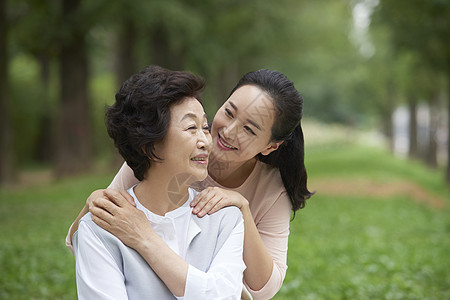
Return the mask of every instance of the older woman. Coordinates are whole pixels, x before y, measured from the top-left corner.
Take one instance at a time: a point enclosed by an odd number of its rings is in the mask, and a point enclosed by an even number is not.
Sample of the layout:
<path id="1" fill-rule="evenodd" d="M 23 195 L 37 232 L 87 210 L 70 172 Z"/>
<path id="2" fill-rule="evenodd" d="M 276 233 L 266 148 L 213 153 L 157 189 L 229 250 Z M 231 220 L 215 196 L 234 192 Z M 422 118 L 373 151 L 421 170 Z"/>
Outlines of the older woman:
<path id="1" fill-rule="evenodd" d="M 201 218 L 192 213 L 191 202 L 197 193 L 189 187 L 192 183 L 206 178 L 211 139 L 205 114 L 201 104 L 199 94 L 204 84 L 201 78 L 186 72 L 176 72 L 153 66 L 146 68 L 126 81 L 116 95 L 116 103 L 107 109 L 107 126 L 109 134 L 139 183 L 128 189 L 128 193 L 133 197 L 136 207 L 125 205 L 112 195 L 113 203 L 103 199 L 97 199 L 97 206 L 80 220 L 77 232 L 73 236 L 78 295 L 80 299 L 168 299 L 176 297 L 203 299 L 221 298 L 239 299 L 242 288 L 242 275 L 245 268 L 242 258 L 244 231 L 242 214 L 237 207 L 229 207 L 209 216 Z M 127 223 L 123 233 L 144 226 L 148 229 L 142 235 L 124 242 L 120 232 L 108 233 L 115 226 L 114 221 L 122 213 L 133 216 L 132 221 Z"/>

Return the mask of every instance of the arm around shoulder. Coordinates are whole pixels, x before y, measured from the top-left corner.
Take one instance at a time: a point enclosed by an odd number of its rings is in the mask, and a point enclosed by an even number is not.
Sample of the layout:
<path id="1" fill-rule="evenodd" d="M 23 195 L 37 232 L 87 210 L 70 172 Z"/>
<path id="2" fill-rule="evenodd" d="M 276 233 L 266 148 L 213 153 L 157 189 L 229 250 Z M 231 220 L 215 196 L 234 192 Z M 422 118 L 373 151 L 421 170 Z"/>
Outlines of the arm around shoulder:
<path id="1" fill-rule="evenodd" d="M 291 206 L 290 201 L 286 193 L 282 193 L 271 203 L 273 203 L 268 209 L 263 210 L 263 214 L 256 215 L 257 221 L 256 225 L 249 207 L 245 207 L 243 211 L 245 226 L 245 237 L 244 258 L 247 268 L 244 273 L 244 283 L 254 299 L 271 299 L 279 290 L 283 282 L 287 268 L 286 264 L 289 230 L 290 216 Z"/>

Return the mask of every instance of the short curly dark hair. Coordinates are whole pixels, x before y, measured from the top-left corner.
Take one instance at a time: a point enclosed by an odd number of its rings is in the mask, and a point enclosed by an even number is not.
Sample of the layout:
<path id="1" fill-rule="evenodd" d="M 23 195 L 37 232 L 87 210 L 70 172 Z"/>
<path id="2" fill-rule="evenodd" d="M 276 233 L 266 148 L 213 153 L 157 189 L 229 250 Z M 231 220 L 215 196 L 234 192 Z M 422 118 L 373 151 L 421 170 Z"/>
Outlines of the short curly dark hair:
<path id="1" fill-rule="evenodd" d="M 109 136 L 113 139 L 118 151 L 133 171 L 136 178 L 142 181 L 152 162 L 162 160 L 154 153 L 154 145 L 165 138 L 170 122 L 170 110 L 171 106 L 179 103 L 187 97 L 194 97 L 201 103 L 201 93 L 205 85 L 205 80 L 201 77 L 188 72 L 168 70 L 158 66 L 149 66 L 125 81 L 115 96 L 116 101 L 112 106 L 106 107 L 106 125 Z"/>

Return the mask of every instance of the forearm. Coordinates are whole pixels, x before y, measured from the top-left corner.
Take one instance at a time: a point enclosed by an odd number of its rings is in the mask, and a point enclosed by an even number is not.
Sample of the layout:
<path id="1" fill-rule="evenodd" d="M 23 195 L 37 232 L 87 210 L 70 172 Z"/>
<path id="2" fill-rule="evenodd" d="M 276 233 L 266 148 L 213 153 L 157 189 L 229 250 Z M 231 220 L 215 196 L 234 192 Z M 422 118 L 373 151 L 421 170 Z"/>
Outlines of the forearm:
<path id="1" fill-rule="evenodd" d="M 184 296 L 185 289 L 188 270 L 189 265 L 168 246 L 156 233 L 152 233 L 150 237 L 141 243 L 136 249 L 146 261 L 153 270 L 166 285 L 173 294 L 178 297 Z"/>
<path id="2" fill-rule="evenodd" d="M 273 267 L 273 259 L 267 250 L 261 238 L 254 221 L 247 202 L 241 209 L 244 220 L 244 252 L 243 250 L 244 261 L 247 267 L 244 272 L 244 278 L 247 285 L 253 290 L 257 291 L 264 287 L 268 281 L 272 273 Z"/>
<path id="3" fill-rule="evenodd" d="M 242 290 L 242 276 L 245 265 L 242 258 L 244 227 L 242 219 L 240 220 L 229 236 L 227 240 L 216 254 L 210 264 L 208 271 L 200 269 L 190 265 L 168 247 L 167 244 L 154 233 L 149 233 L 142 241 L 135 245 L 135 250 L 137 250 L 153 270 L 166 285 L 173 294 L 178 297 L 183 296 L 187 299 L 238 299 Z"/>

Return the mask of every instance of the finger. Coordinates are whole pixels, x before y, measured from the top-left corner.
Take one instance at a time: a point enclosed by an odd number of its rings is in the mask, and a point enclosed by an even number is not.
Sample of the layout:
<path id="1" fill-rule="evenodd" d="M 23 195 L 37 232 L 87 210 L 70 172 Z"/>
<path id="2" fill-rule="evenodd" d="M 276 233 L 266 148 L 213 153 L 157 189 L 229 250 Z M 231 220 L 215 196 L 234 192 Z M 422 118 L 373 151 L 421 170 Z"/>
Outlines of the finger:
<path id="1" fill-rule="evenodd" d="M 204 200 L 205 196 L 207 196 L 209 189 L 209 188 L 206 189 L 198 193 L 191 202 L 190 205 L 192 207 L 196 206 L 200 201 Z"/>
<path id="2" fill-rule="evenodd" d="M 116 215 L 119 208 L 116 204 L 112 202 L 108 199 L 102 198 L 98 198 L 94 200 L 93 203 L 92 209 L 94 208 L 98 208 L 103 210 L 110 214 L 111 215 Z M 91 212 L 91 207 L 90 210 Z"/>
<path id="3" fill-rule="evenodd" d="M 222 196 L 218 195 L 214 195 L 205 205 L 201 211 L 204 215 L 205 214 L 213 207 L 219 202 L 222 200 Z"/>
<path id="4" fill-rule="evenodd" d="M 103 219 L 96 216 L 97 215 L 92 214 L 92 220 L 99 226 L 108 231 L 110 231 L 111 226 L 110 225 L 110 224 Z"/>
<path id="5" fill-rule="evenodd" d="M 211 208 L 208 212 L 208 214 L 212 214 L 216 212 L 222 208 L 226 206 L 227 206 L 225 202 L 224 200 L 223 202 L 223 198 L 222 200 L 216 203 L 213 208 Z"/>
<path id="6" fill-rule="evenodd" d="M 215 206 L 217 202 L 219 202 L 222 198 L 218 195 L 214 195 L 205 205 L 197 214 L 198 217 L 203 217 L 211 208 Z"/>
<path id="7" fill-rule="evenodd" d="M 126 191 L 125 190 L 121 190 L 119 191 L 122 196 L 133 206 L 136 207 L 136 204 L 133 197 Z"/>
<path id="8" fill-rule="evenodd" d="M 122 195 L 121 193 L 115 190 L 110 189 L 106 189 L 105 191 L 104 189 L 104 196 L 117 205 L 117 206 L 122 207 L 128 202 Z"/>
<path id="9" fill-rule="evenodd" d="M 194 206 L 193 211 L 194 214 L 199 213 L 197 212 L 201 211 L 208 201 L 210 201 L 211 197 L 215 195 L 203 195 L 198 201 L 196 205 Z"/>
<path id="10" fill-rule="evenodd" d="M 93 207 L 90 211 L 93 218 L 96 217 L 94 218 L 100 219 L 109 224 L 111 223 L 111 217 L 112 217 L 110 213 L 98 207 Z"/>
<path id="11" fill-rule="evenodd" d="M 99 189 L 101 190 L 96 190 L 90 194 L 86 201 L 87 205 L 88 208 L 92 206 L 92 203 L 94 199 L 98 198 L 103 196 L 103 189 Z"/>

